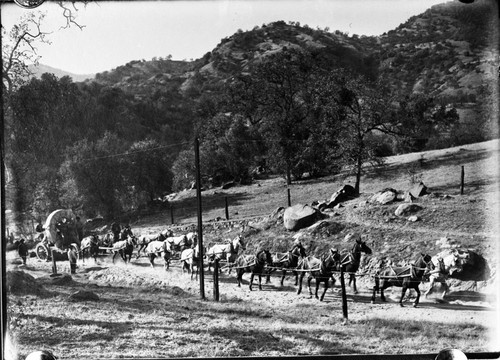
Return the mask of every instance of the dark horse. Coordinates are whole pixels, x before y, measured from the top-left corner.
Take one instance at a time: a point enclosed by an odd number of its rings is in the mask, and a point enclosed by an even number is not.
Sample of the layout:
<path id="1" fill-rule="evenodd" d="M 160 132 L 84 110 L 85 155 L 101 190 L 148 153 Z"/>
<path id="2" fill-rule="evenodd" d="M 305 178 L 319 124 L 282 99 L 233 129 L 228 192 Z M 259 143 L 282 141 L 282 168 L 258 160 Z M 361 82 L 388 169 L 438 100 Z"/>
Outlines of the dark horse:
<path id="1" fill-rule="evenodd" d="M 282 271 L 282 275 L 280 284 L 283 286 L 287 270 L 291 270 L 295 276 L 295 287 L 298 283 L 298 273 L 295 269 L 299 266 L 299 260 L 306 257 L 306 253 L 304 248 L 301 243 L 296 243 L 293 248 L 286 253 L 278 255 L 273 261 L 272 269 L 268 273 L 266 283 L 270 283 L 270 274 L 278 268 Z"/>
<path id="2" fill-rule="evenodd" d="M 257 273 L 259 280 L 259 290 L 262 290 L 261 281 L 265 266 L 267 265 L 271 266 L 273 262 L 272 256 L 268 250 L 261 250 L 255 255 L 242 255 L 237 258 L 235 264 L 237 275 L 238 286 L 241 287 L 242 277 L 245 272 L 251 272 L 251 277 L 250 281 L 249 288 L 252 291 L 254 277 Z"/>
<path id="3" fill-rule="evenodd" d="M 359 268 L 360 264 L 361 254 L 363 252 L 369 255 L 372 255 L 372 250 L 367 246 L 365 242 L 358 238 L 355 244 L 349 253 L 341 256 L 340 266 L 341 266 L 343 271 L 349 274 L 349 280 L 348 285 L 352 287 L 355 294 L 357 293 L 356 278 L 355 274 Z"/>
<path id="4" fill-rule="evenodd" d="M 312 256 L 305 258 L 300 266 L 301 273 L 299 277 L 299 285 L 297 294 L 300 294 L 302 289 L 302 281 L 306 272 L 309 272 L 308 281 L 309 294 L 312 295 L 311 286 L 311 281 L 314 277 L 316 285 L 315 297 L 318 298 L 319 283 L 324 282 L 324 289 L 323 293 L 319 299 L 323 301 L 326 292 L 329 286 L 329 279 L 332 277 L 333 273 L 338 266 L 340 260 L 340 256 L 337 250 L 331 249 L 327 255 L 323 255 L 321 259 Z"/>
<path id="5" fill-rule="evenodd" d="M 376 292 L 380 290 L 380 299 L 385 302 L 384 290 L 393 286 L 402 287 L 401 297 L 399 301 L 400 306 L 403 306 L 403 298 L 408 288 L 416 290 L 417 295 L 413 307 L 417 307 L 420 297 L 419 285 L 426 273 L 434 269 L 435 265 L 432 263 L 430 255 L 421 253 L 414 264 L 400 267 L 390 267 L 383 269 L 377 274 L 374 276 L 375 280 L 371 302 L 374 303 L 375 301 Z M 383 280 L 381 288 L 380 285 L 380 280 Z"/>

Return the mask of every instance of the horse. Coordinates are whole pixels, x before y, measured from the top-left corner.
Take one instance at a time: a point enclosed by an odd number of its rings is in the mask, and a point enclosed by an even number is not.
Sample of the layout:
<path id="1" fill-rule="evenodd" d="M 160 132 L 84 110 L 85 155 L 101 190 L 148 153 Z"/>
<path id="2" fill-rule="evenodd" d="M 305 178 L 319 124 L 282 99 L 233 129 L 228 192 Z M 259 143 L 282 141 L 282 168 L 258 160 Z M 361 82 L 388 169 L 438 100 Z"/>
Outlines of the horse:
<path id="1" fill-rule="evenodd" d="M 361 254 L 363 252 L 371 256 L 372 251 L 366 244 L 359 236 L 350 252 L 342 256 L 341 255 L 341 259 L 338 270 L 340 271 L 340 266 L 344 272 L 349 274 L 349 280 L 348 284 L 350 287 L 352 283 L 353 292 L 356 294 L 358 293 L 356 285 L 356 278 L 355 274 L 359 268 L 360 264 Z M 336 279 L 332 278 L 334 284 Z"/>
<path id="2" fill-rule="evenodd" d="M 299 295 L 302 289 L 302 282 L 306 272 L 309 273 L 308 280 L 308 284 L 309 294 L 312 295 L 311 286 L 311 280 L 315 278 L 315 297 L 321 301 L 323 301 L 325 295 L 329 287 L 329 280 L 332 276 L 335 270 L 339 265 L 340 259 L 340 255 L 336 249 L 330 249 L 329 254 L 323 255 L 320 259 L 313 256 L 306 257 L 300 265 L 300 269 L 301 273 L 299 277 L 299 285 L 297 293 Z M 319 284 L 324 281 L 324 290 L 320 298 L 318 296 Z"/>
<path id="3" fill-rule="evenodd" d="M 91 235 L 86 237 L 81 240 L 81 246 L 82 262 L 84 262 L 85 256 L 88 251 L 89 256 L 94 258 L 94 262 L 97 262 L 97 258 L 99 251 L 99 239 L 97 235 Z"/>
<path id="4" fill-rule="evenodd" d="M 182 271 L 187 270 L 188 274 L 190 273 L 191 275 L 191 281 L 193 278 L 194 272 L 194 268 L 196 265 L 196 276 L 198 276 L 198 263 L 200 258 L 199 257 L 199 252 L 197 247 L 193 247 L 195 248 L 184 249 L 181 253 L 180 260 L 182 263 Z"/>
<path id="5" fill-rule="evenodd" d="M 186 235 L 180 235 L 178 236 L 174 236 L 168 237 L 167 236 L 166 241 L 170 243 L 171 249 L 173 251 L 177 251 L 181 252 L 185 249 L 190 248 L 192 244 L 188 242 Z"/>
<path id="6" fill-rule="evenodd" d="M 187 243 L 190 244 L 191 248 L 195 248 L 197 246 L 198 242 L 198 234 L 195 232 L 190 232 L 185 235 L 187 240 Z"/>
<path id="7" fill-rule="evenodd" d="M 130 227 L 130 226 L 126 225 L 121 231 L 119 235 L 119 240 L 127 240 L 127 238 L 135 236 L 134 235 Z"/>
<path id="8" fill-rule="evenodd" d="M 127 255 L 128 257 L 128 262 L 130 262 L 134 248 L 136 244 L 136 239 L 134 236 L 130 236 L 125 240 L 121 240 L 113 244 L 113 246 L 111 250 L 113 253 L 112 262 L 114 263 L 115 258 L 117 254 L 120 254 L 121 258 L 123 259 L 126 264 L 127 262 Z"/>
<path id="9" fill-rule="evenodd" d="M 162 241 L 166 239 L 166 238 L 161 239 L 162 235 L 161 233 L 158 235 L 144 235 L 139 237 L 137 241 L 137 246 L 138 248 L 136 258 L 137 260 L 140 256 L 140 252 L 143 251 L 145 252 L 145 250 L 149 243 L 156 240 L 158 241 Z"/>
<path id="10" fill-rule="evenodd" d="M 449 289 L 449 287 L 446 282 L 448 278 L 453 272 L 457 270 L 458 258 L 457 254 L 453 253 L 443 257 L 438 255 L 432 258 L 435 269 L 429 272 L 429 281 L 430 283 L 428 289 L 424 295 L 426 299 L 432 291 L 435 283 L 440 283 L 444 289 L 440 299 L 444 299 Z"/>
<path id="11" fill-rule="evenodd" d="M 275 271 L 275 268 L 278 268 L 282 270 L 282 275 L 280 284 L 283 286 L 287 270 L 291 270 L 295 276 L 295 286 L 297 286 L 299 277 L 298 272 L 294 270 L 298 267 L 300 260 L 306 257 L 306 253 L 304 248 L 301 243 L 296 243 L 293 248 L 286 253 L 282 254 L 277 253 L 273 259 L 273 268 L 268 273 L 266 283 L 270 283 L 270 274 Z"/>
<path id="12" fill-rule="evenodd" d="M 241 287 L 242 277 L 245 272 L 251 272 L 251 277 L 249 287 L 250 291 L 252 291 L 254 277 L 257 273 L 259 280 L 259 290 L 262 290 L 261 280 L 265 265 L 272 266 L 273 260 L 271 253 L 267 250 L 262 249 L 254 255 L 241 255 L 236 259 L 235 263 L 236 267 L 238 287 Z"/>
<path id="13" fill-rule="evenodd" d="M 380 297 L 383 302 L 385 302 L 384 290 L 392 286 L 402 287 L 401 297 L 399 301 L 400 306 L 403 307 L 403 299 L 407 289 L 414 289 L 417 294 L 413 307 L 417 307 L 419 302 L 420 296 L 419 284 L 427 273 L 435 268 L 430 255 L 421 253 L 414 264 L 400 267 L 390 267 L 383 269 L 374 275 L 375 283 L 371 300 L 371 303 L 375 303 L 376 292 L 380 291 Z M 380 285 L 380 280 L 383 280 L 381 288 Z"/>
<path id="14" fill-rule="evenodd" d="M 113 237 L 114 235 L 110 232 L 100 237 L 99 240 L 99 247 L 104 249 L 100 249 L 100 253 L 102 254 L 106 254 L 107 250 L 106 248 L 111 248 L 113 245 Z"/>
<path id="15" fill-rule="evenodd" d="M 169 269 L 170 260 L 172 255 L 172 252 L 170 244 L 167 240 L 162 241 L 156 240 L 152 240 L 147 246 L 145 250 L 150 262 L 152 268 L 154 268 L 154 258 L 162 256 L 164 260 L 164 269 L 167 270 Z"/>
<path id="16" fill-rule="evenodd" d="M 241 234 L 240 234 L 234 239 L 226 244 L 215 244 L 207 251 L 208 269 L 210 272 L 210 266 L 216 259 L 221 260 L 226 260 L 228 265 L 233 264 L 236 259 L 240 247 L 245 251 L 246 247 Z"/>

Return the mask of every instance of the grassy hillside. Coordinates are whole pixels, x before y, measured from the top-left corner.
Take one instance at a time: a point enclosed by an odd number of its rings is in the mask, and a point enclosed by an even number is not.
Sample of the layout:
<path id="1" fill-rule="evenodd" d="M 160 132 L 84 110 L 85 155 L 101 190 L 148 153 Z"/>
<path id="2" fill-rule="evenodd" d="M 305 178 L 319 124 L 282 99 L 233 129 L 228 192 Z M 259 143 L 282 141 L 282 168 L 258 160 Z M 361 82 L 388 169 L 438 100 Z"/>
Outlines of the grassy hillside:
<path id="1" fill-rule="evenodd" d="M 386 159 L 385 165 L 370 170 L 363 177 L 360 197 L 344 203 L 340 208 L 328 213 L 322 223 L 314 229 L 301 230 L 304 234 L 302 240 L 310 253 L 319 253 L 330 247 L 345 249 L 351 246 L 343 241 L 347 233 L 359 232 L 377 256 L 386 256 L 397 262 L 412 261 L 419 252 L 426 252 L 434 255 L 440 251 L 437 241 L 444 237 L 456 242 L 463 248 L 473 249 L 486 257 L 494 269 L 497 258 L 499 203 L 499 142 L 495 140 L 461 147 L 395 156 Z M 284 251 L 290 248 L 295 232 L 286 231 L 280 217 L 271 215 L 279 206 L 287 207 L 287 188 L 283 178 L 261 179 L 251 186 L 239 186 L 224 190 L 214 189 L 202 192 L 204 235 L 206 245 L 232 237 L 245 225 L 249 252 L 263 245 L 273 251 Z M 415 222 L 408 221 L 407 217 L 398 217 L 393 213 L 402 202 L 396 202 L 385 205 L 371 204 L 366 200 L 376 192 L 388 188 L 404 191 L 410 188 L 415 181 L 423 181 L 428 188 L 429 194 L 413 201 L 424 208 L 416 214 L 420 219 Z M 344 184 L 349 184 L 353 179 L 347 173 L 322 179 L 298 182 L 290 186 L 291 204 L 310 204 L 314 201 L 327 199 Z M 196 227 L 196 190 L 188 190 L 177 194 L 171 203 L 174 208 L 175 231 L 182 232 Z M 170 210 L 154 215 L 130 219 L 137 233 L 154 233 L 170 225 Z M 464 194 L 460 195 L 461 166 L 465 172 Z M 230 221 L 225 221 L 225 197 L 228 197 Z"/>

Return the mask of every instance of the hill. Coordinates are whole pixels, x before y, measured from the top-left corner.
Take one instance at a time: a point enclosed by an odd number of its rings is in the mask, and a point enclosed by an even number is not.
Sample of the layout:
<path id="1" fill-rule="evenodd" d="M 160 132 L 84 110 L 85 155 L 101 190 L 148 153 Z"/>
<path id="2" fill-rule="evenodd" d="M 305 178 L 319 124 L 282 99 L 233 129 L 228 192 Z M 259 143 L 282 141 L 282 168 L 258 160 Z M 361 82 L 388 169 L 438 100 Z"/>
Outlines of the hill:
<path id="1" fill-rule="evenodd" d="M 342 203 L 341 207 L 329 212 L 317 226 L 299 231 L 310 253 L 319 253 L 330 247 L 345 248 L 344 237 L 350 233 L 359 232 L 378 255 L 382 254 L 397 261 L 410 261 L 422 251 L 435 255 L 441 250 L 439 239 L 447 238 L 464 249 L 471 249 L 485 256 L 494 270 L 498 262 L 498 229 L 497 220 L 500 215 L 500 200 L 499 196 L 500 173 L 498 167 L 500 153 L 499 140 L 447 149 L 389 157 L 384 165 L 366 174 L 362 181 L 362 193 L 358 198 Z M 261 179 L 251 186 L 239 186 L 228 189 L 213 189 L 202 192 L 204 239 L 206 245 L 232 237 L 245 226 L 250 252 L 262 247 L 281 252 L 288 250 L 297 232 L 291 232 L 285 229 L 278 208 L 287 206 L 287 187 L 283 178 Z M 291 204 L 310 204 L 330 198 L 333 193 L 352 180 L 348 173 L 316 180 L 305 180 L 290 186 Z M 368 202 L 373 194 L 388 187 L 404 192 L 420 180 L 428 187 L 427 195 L 413 201 L 423 209 L 417 213 L 418 221 L 410 221 L 407 216 L 395 216 L 395 210 L 403 202 L 397 201 L 384 205 Z M 175 223 L 172 227 L 178 234 L 196 229 L 196 197 L 194 189 L 173 195 L 171 202 Z M 155 215 L 146 215 L 122 219 L 130 222 L 135 232 L 142 234 L 155 234 L 168 227 L 171 211 L 165 210 Z M 464 194 L 460 195 L 460 174 L 463 165 L 465 174 Z M 225 203 L 227 197 L 230 221 L 225 220 Z M 490 283 L 484 285 L 491 289 Z"/>
<path id="2" fill-rule="evenodd" d="M 35 78 L 40 78 L 42 74 L 47 73 L 53 73 L 56 77 L 61 78 L 65 76 L 69 76 L 75 82 L 80 82 L 93 79 L 95 76 L 95 74 L 76 74 L 59 69 L 43 64 L 39 64 L 36 66 L 30 66 L 29 69 L 33 73 Z"/>
<path id="3" fill-rule="evenodd" d="M 370 78 L 379 78 L 390 83 L 396 92 L 401 94 L 420 93 L 438 98 L 440 102 L 452 105 L 459 109 L 465 135 L 474 126 L 486 129 L 492 124 L 489 115 L 496 106 L 488 99 L 495 98 L 497 73 L 496 54 L 495 48 L 499 34 L 491 2 L 480 0 L 472 4 L 449 2 L 434 6 L 423 13 L 412 17 L 395 29 L 378 36 L 365 36 L 351 35 L 328 29 L 310 28 L 307 24 L 279 21 L 254 27 L 251 31 L 239 31 L 225 38 L 210 52 L 193 62 L 173 61 L 167 58 L 156 58 L 150 61 L 134 61 L 107 72 L 96 74 L 96 82 L 121 88 L 142 99 L 147 98 L 166 87 L 174 92 L 180 92 L 187 98 L 196 99 L 203 93 L 217 91 L 229 78 L 250 72 L 251 67 L 270 55 L 287 48 L 300 48 L 313 53 L 318 64 L 324 68 L 347 67 Z M 483 137 L 489 132 L 484 129 Z"/>

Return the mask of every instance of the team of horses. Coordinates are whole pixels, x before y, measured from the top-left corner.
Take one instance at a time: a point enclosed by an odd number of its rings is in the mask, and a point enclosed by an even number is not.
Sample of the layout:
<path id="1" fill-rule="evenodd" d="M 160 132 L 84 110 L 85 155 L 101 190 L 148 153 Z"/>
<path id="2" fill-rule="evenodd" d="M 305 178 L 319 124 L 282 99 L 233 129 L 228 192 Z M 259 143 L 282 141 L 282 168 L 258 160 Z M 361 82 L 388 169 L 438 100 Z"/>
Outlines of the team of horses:
<path id="1" fill-rule="evenodd" d="M 270 283 L 270 277 L 273 272 L 281 272 L 280 286 L 284 286 L 284 281 L 288 271 L 294 275 L 297 294 L 301 294 L 303 279 L 307 276 L 307 284 L 310 295 L 323 301 L 330 283 L 335 284 L 335 274 L 343 272 L 349 276 L 348 286 L 357 294 L 356 275 L 361 263 L 362 253 L 373 254 L 370 248 L 359 236 L 345 240 L 354 240 L 350 250 L 341 252 L 337 249 L 333 248 L 317 256 L 307 255 L 304 247 L 300 241 L 295 241 L 291 249 L 284 253 L 271 254 L 267 249 L 260 249 L 254 254 L 239 254 L 247 248 L 241 233 L 234 238 L 212 245 L 208 250 L 204 249 L 203 254 L 199 253 L 197 234 L 193 232 L 186 234 L 174 236 L 171 230 L 166 230 L 154 235 L 135 236 L 129 227 L 122 230 L 118 241 L 111 244 L 104 243 L 113 254 L 113 264 L 118 254 L 126 264 L 131 261 L 133 250 L 137 248 L 136 259 L 142 255 L 148 257 L 151 267 L 155 267 L 154 260 L 161 257 L 164 261 L 164 269 L 168 270 L 174 253 L 180 254 L 179 258 L 183 272 L 187 271 L 192 277 L 197 276 L 201 257 L 207 260 L 208 270 L 223 261 L 224 265 L 218 269 L 228 269 L 228 275 L 234 268 L 238 286 L 242 285 L 242 278 L 245 273 L 250 273 L 249 289 L 252 290 L 255 276 L 257 276 L 259 289 L 262 290 L 262 277 L 266 275 L 266 283 Z M 403 307 L 403 299 L 408 289 L 414 289 L 417 295 L 413 305 L 415 308 L 419 304 L 420 296 L 419 284 L 427 277 L 432 281 L 425 295 L 427 296 L 436 282 L 446 283 L 445 274 L 449 272 L 453 264 L 448 260 L 445 266 L 441 258 L 435 265 L 430 255 L 422 253 L 414 262 L 406 266 L 387 266 L 372 274 L 374 281 L 371 302 L 375 302 L 377 293 L 380 293 L 380 300 L 386 301 L 384 290 L 390 287 L 401 287 L 401 295 L 398 303 Z M 96 261 L 104 240 L 109 239 L 104 236 L 102 241 L 94 234 L 82 239 L 81 253 L 84 262 L 87 255 Z M 311 281 L 315 279 L 315 293 L 312 292 Z M 323 293 L 319 295 L 319 286 L 324 283 Z M 446 295 L 446 288 L 442 296 Z"/>

